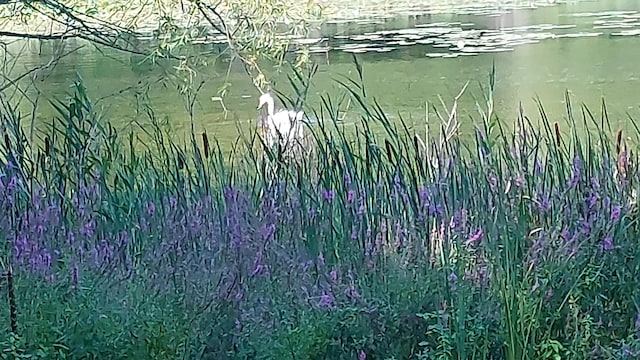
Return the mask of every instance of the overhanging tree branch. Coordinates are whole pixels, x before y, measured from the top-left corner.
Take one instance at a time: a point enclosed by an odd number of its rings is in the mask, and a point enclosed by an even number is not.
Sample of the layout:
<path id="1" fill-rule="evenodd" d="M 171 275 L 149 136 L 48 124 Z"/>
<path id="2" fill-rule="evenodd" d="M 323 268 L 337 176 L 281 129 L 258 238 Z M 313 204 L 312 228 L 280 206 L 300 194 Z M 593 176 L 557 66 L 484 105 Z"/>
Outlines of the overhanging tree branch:
<path id="1" fill-rule="evenodd" d="M 0 37 L 4 37 L 19 38 L 27 39 L 50 40 L 61 40 L 70 38 L 77 37 L 77 35 L 69 34 L 65 33 L 61 34 L 48 34 L 26 33 L 22 33 L 7 31 L 0 31 Z"/>

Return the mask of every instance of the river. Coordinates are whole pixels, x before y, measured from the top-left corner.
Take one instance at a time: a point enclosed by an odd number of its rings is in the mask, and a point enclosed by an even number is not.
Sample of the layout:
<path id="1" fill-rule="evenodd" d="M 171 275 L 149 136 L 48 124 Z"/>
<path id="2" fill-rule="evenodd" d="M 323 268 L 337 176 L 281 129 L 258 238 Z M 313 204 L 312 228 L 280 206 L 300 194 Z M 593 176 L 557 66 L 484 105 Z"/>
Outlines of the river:
<path id="1" fill-rule="evenodd" d="M 356 54 L 363 66 L 365 86 L 369 95 L 376 98 L 394 122 L 401 117 L 409 124 L 423 127 L 426 104 L 434 104 L 441 110 L 439 94 L 449 106 L 453 98 L 468 80 L 470 85 L 460 101 L 459 112 L 463 131 L 468 131 L 473 120 L 479 120 L 475 101 L 483 104 L 480 84 L 486 86 L 493 61 L 496 67 L 495 111 L 507 124 L 515 119 L 520 101 L 531 118 L 537 119 L 536 98 L 540 98 L 551 120 L 562 121 L 565 116 L 564 93 L 568 90 L 574 104 L 586 103 L 597 114 L 604 97 L 613 127 L 630 128 L 625 114 L 639 118 L 640 67 L 635 63 L 640 56 L 640 2 L 636 0 L 562 1 L 552 4 L 546 1 L 520 1 L 517 6 L 491 5 L 476 6 L 468 1 L 458 1 L 454 13 L 407 7 L 398 11 L 357 18 L 327 21 L 309 37 L 323 40 L 312 46 L 319 70 L 314 79 L 307 105 L 318 108 L 320 95 L 331 94 L 337 99 L 343 91 L 335 80 L 344 75 L 355 77 L 352 54 Z M 140 57 L 108 49 L 85 46 L 65 58 L 51 71 L 39 75 L 36 81 L 38 92 L 45 99 L 65 96 L 77 73 L 81 75 L 93 99 L 102 99 L 95 103 L 117 127 L 126 128 L 136 121 L 148 125 L 148 119 L 135 113 L 140 103 L 131 87 L 141 93 L 144 87 L 149 86 L 149 101 L 158 119 L 169 125 L 174 134 L 186 134 L 192 124 L 182 99 L 174 88 L 164 86 L 155 80 L 162 77 L 160 70 L 148 64 L 140 64 Z M 226 114 L 218 102 L 210 101 L 224 81 L 227 65 L 220 63 L 204 69 L 200 75 L 206 81 L 199 93 L 195 109 L 194 123 L 196 132 L 206 131 L 227 147 L 236 139 L 239 129 L 246 129 L 257 117 L 257 92 L 247 75 L 237 66 L 230 73 L 231 86 L 225 98 Z M 31 41 L 16 71 L 48 62 L 56 44 Z M 40 101 L 37 122 L 47 123 L 53 114 L 52 108 Z M 289 93 L 285 72 L 272 78 L 277 88 Z M 358 114 L 353 104 L 344 115 L 344 123 L 353 123 Z M 83 45 L 80 41 L 69 41 L 66 48 Z M 23 112 L 29 113 L 28 104 L 23 102 Z M 11 48 L 16 49 L 25 44 L 13 43 Z M 430 109 L 430 120 L 435 121 L 434 111 Z"/>

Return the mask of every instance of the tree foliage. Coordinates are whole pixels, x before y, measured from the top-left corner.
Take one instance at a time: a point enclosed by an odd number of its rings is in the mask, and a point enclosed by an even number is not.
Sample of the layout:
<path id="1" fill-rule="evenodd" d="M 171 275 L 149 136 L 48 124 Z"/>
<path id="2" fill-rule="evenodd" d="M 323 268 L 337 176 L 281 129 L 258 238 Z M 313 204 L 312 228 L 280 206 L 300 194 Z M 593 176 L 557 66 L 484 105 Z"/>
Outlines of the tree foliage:
<path id="1" fill-rule="evenodd" d="M 323 9 L 312 0 L 305 1 L 285 0 L 75 0 L 0 0 L 0 38 L 59 39 L 79 38 L 87 40 L 97 46 L 105 46 L 145 56 L 150 60 L 162 58 L 176 61 L 175 69 L 183 75 L 185 89 L 193 84 L 193 76 L 199 67 L 215 61 L 221 55 L 201 46 L 194 49 L 193 44 L 211 44 L 220 43 L 226 46 L 223 53 L 241 61 L 259 89 L 269 84 L 259 64 L 263 60 L 278 63 L 282 62 L 294 39 L 305 35 L 314 19 L 318 19 Z M 296 61 L 298 66 L 306 62 L 307 53 L 302 46 Z"/>

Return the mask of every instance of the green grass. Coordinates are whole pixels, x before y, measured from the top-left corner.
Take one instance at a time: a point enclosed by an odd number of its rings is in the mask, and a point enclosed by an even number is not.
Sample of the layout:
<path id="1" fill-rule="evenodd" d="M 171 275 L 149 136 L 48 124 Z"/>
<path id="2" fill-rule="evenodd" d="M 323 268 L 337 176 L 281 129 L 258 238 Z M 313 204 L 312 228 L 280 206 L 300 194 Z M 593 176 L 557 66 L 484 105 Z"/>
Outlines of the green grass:
<path id="1" fill-rule="evenodd" d="M 604 104 L 598 117 L 583 107 L 577 118 L 568 102 L 568 124 L 551 124 L 541 106 L 537 122 L 522 114 L 515 121 L 499 119 L 492 111 L 493 75 L 471 141 L 459 140 L 455 107 L 424 135 L 390 122 L 357 79 L 342 82 L 363 114 L 354 132 L 347 132 L 338 121 L 335 100 L 325 97 L 314 113 L 322 122 L 312 127 L 311 153 L 301 159 L 290 159 L 278 149 L 260 149 L 255 137 L 241 137 L 229 158 L 207 135 L 196 134 L 185 144 L 168 141 L 158 128 L 149 131 L 142 145 L 133 135 L 122 137 L 93 109 L 85 88 L 79 82 L 72 97 L 57 104 L 59 115 L 35 145 L 26 141 L 19 115 L 5 103 L 0 156 L 0 237 L 3 241 L 1 268 L 5 275 L 1 290 L 16 306 L 0 306 L 0 349 L 4 358 L 311 359 L 401 359 L 539 359 L 632 358 L 640 354 L 639 280 L 636 145 L 611 131 Z M 570 129 L 568 136 L 559 133 L 559 127 Z M 577 127 L 590 130 L 578 135 Z"/>

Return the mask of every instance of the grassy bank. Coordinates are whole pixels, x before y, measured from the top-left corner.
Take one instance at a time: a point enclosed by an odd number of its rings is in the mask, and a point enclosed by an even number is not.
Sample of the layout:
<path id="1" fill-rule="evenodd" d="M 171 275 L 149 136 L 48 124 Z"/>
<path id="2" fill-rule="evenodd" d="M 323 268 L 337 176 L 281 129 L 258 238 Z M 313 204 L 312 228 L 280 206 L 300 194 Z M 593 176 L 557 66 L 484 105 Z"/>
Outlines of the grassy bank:
<path id="1" fill-rule="evenodd" d="M 231 160 L 225 160 L 212 139 L 196 133 L 186 145 L 171 143 L 152 131 L 142 152 L 134 137 L 120 137 L 109 125 L 109 117 L 96 115 L 81 83 L 72 97 L 58 104 L 59 115 L 36 149 L 29 146 L 16 113 L 5 103 L 2 112 L 5 122 L 0 150 L 0 223 L 2 287 L 4 306 L 0 306 L 0 350 L 7 358 L 302 359 L 591 359 L 631 358 L 640 355 L 639 279 L 640 267 L 635 193 L 638 186 L 634 145 L 610 128 L 604 111 L 596 117 L 582 107 L 579 118 L 569 113 L 569 129 L 579 121 L 592 130 L 584 136 L 560 133 L 541 108 L 536 122 L 524 115 L 503 121 L 486 109 L 478 119 L 474 140 L 462 142 L 455 136 L 424 138 L 389 123 L 376 103 L 354 82 L 351 95 L 363 114 L 355 137 L 346 137 L 335 122 L 331 99 L 325 98 L 315 117 L 325 120 L 313 128 L 313 153 L 294 162 L 276 151 L 255 151 L 256 143 L 247 138 L 240 141 Z M 373 136 L 372 125 L 386 129 L 383 135 Z"/>

